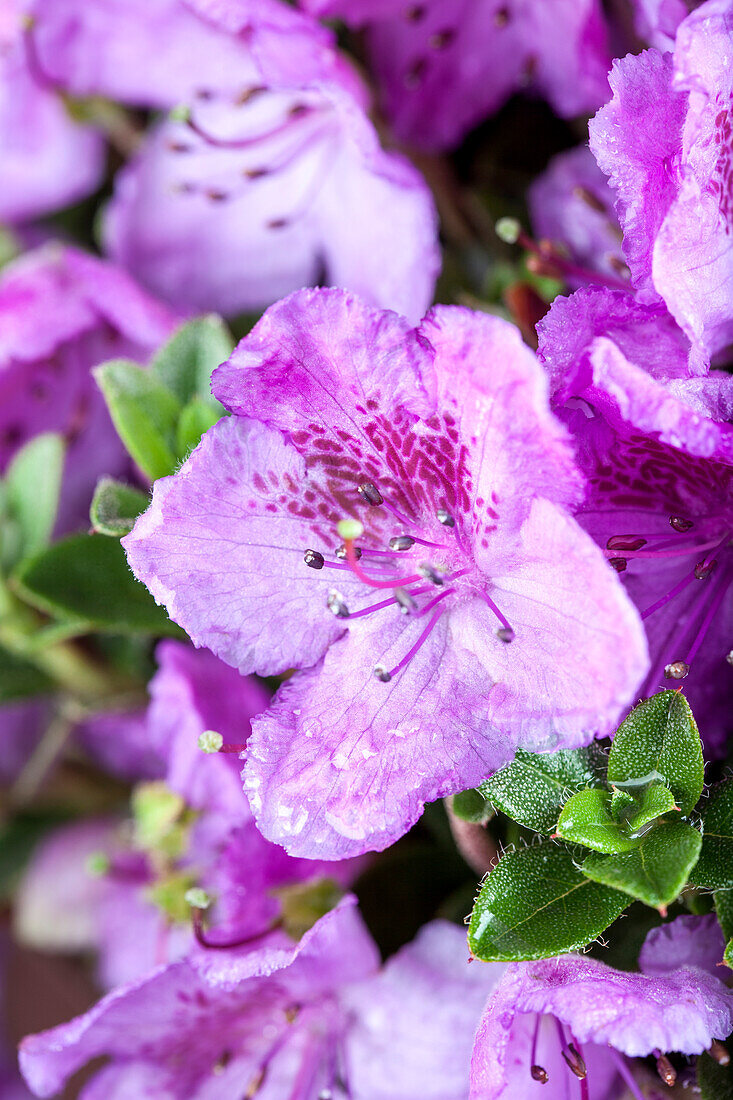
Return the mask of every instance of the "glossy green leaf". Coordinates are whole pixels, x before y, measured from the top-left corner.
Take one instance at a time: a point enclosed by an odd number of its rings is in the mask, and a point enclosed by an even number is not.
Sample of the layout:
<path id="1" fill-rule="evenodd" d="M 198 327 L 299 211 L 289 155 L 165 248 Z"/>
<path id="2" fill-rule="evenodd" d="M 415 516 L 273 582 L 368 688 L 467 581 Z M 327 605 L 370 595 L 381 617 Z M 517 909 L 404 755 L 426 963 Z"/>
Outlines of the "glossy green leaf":
<path id="1" fill-rule="evenodd" d="M 582 872 L 596 882 L 622 890 L 648 905 L 658 908 L 666 907 L 675 900 L 685 885 L 699 855 L 702 842 L 701 834 L 687 822 L 662 822 L 652 829 L 634 850 L 616 855 L 591 854 L 582 865 Z"/>
<path id="2" fill-rule="evenodd" d="M 724 890 L 733 889 L 733 779 L 727 779 L 711 787 L 708 799 L 701 804 L 703 831 L 702 852 L 691 876 L 691 884 L 713 890 Z"/>
<path id="3" fill-rule="evenodd" d="M 97 484 L 90 510 L 90 520 L 95 533 L 120 538 L 131 531 L 137 517 L 148 507 L 149 499 L 147 495 L 132 487 L 109 478 L 102 478 Z"/>
<path id="4" fill-rule="evenodd" d="M 696 1059 L 697 1079 L 701 1100 L 733 1100 L 733 1065 L 721 1066 L 705 1052 Z"/>
<path id="5" fill-rule="evenodd" d="M 704 766 L 699 732 L 688 703 L 682 692 L 669 690 L 661 692 L 638 705 L 619 727 L 614 739 L 608 761 L 608 783 L 630 792 L 659 780 L 670 788 L 683 814 L 689 814 L 702 794 L 704 775 Z"/>
<path id="6" fill-rule="evenodd" d="M 606 756 L 598 742 L 592 742 L 590 746 L 575 750 L 563 750 L 549 754 L 537 754 L 518 750 L 513 762 L 487 779 L 479 789 L 496 808 L 522 825 L 535 831 L 549 833 L 554 831 L 561 807 L 573 793 L 586 787 L 601 784 L 605 776 Z"/>
<path id="7" fill-rule="evenodd" d="M 470 823 L 479 824 L 484 824 L 490 820 L 493 815 L 493 808 L 478 789 L 469 789 L 451 796 L 451 809 L 455 816 Z"/>
<path id="8" fill-rule="evenodd" d="M 629 851 L 639 844 L 639 840 L 630 838 L 611 814 L 610 793 L 600 788 L 591 788 L 576 793 L 568 801 L 562 809 L 557 826 L 557 833 L 567 841 L 580 844 L 602 853 L 617 853 Z"/>
<path id="9" fill-rule="evenodd" d="M 203 434 L 211 428 L 220 418 L 221 412 L 213 407 L 211 403 L 206 401 L 199 397 L 195 397 L 183 408 L 178 422 L 176 434 L 176 445 L 178 457 L 182 460 L 198 445 Z"/>
<path id="10" fill-rule="evenodd" d="M 6 704 L 39 695 L 45 694 L 53 690 L 54 684 L 49 678 L 32 664 L 0 647 L 0 704 Z M 0 726 L 3 718 L 0 713 Z"/>
<path id="11" fill-rule="evenodd" d="M 135 579 L 128 567 L 122 545 L 115 540 L 96 535 L 76 535 L 56 543 L 44 551 L 23 563 L 14 578 L 14 586 L 28 603 L 51 614 L 74 617 L 88 621 L 91 627 L 98 630 L 182 636 L 182 631 L 171 622 L 163 608 L 157 605 L 145 587 Z"/>
<path id="12" fill-rule="evenodd" d="M 153 480 L 172 473 L 177 465 L 176 433 L 181 404 L 172 391 L 149 371 L 127 360 L 114 360 L 99 366 L 93 373 L 102 391 L 115 427 L 127 450 L 139 467 Z"/>
<path id="13" fill-rule="evenodd" d="M 64 463 L 65 445 L 62 437 L 55 433 L 44 433 L 35 437 L 18 451 L 8 468 L 5 477 L 5 510 L 18 527 L 20 556 L 26 557 L 43 548 L 50 540 L 56 519 Z"/>
<path id="14" fill-rule="evenodd" d="M 469 945 L 474 955 L 486 961 L 505 961 L 542 958 L 583 948 L 607 928 L 629 904 L 629 898 L 623 893 L 591 881 L 578 870 L 568 849 L 548 840 L 539 845 L 505 854 L 484 880 L 471 917 L 469 929 Z"/>
<path id="15" fill-rule="evenodd" d="M 233 340 L 225 324 L 218 316 L 211 314 L 186 323 L 173 336 L 154 356 L 151 366 L 152 373 L 177 399 L 182 407 L 195 398 L 203 399 L 218 410 L 219 417 L 224 410 L 210 394 L 210 381 L 213 370 L 230 357 L 233 347 Z"/>
<path id="16" fill-rule="evenodd" d="M 632 836 L 659 817 L 669 812 L 678 812 L 673 793 L 662 782 L 655 782 L 644 788 L 634 796 L 630 796 L 625 792 L 616 792 L 621 796 L 630 797 L 630 803 L 624 802 L 622 809 L 617 803 L 615 807 L 615 818 L 624 826 L 626 833 Z"/>

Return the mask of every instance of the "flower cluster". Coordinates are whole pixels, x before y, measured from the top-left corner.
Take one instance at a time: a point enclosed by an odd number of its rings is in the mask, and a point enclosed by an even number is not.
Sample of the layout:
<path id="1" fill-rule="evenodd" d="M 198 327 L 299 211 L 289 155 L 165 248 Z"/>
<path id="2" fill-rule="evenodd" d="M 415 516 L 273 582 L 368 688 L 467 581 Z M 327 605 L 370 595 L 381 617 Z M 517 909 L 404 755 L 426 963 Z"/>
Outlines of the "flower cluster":
<path id="1" fill-rule="evenodd" d="M 712 1100 L 733 1094 L 733 781 L 730 777 L 733 647 L 733 0 L 24 0 L 6 0 L 0 12 L 0 884 L 0 1096 L 128 1100 L 653 1100 L 675 1088 Z"/>

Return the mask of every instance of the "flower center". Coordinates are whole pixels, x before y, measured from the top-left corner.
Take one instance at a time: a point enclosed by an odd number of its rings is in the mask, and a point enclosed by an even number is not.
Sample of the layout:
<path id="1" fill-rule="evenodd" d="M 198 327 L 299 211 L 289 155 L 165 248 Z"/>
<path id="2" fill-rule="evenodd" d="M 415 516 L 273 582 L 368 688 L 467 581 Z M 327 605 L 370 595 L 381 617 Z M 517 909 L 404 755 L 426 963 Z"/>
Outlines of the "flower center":
<path id="1" fill-rule="evenodd" d="M 445 531 L 445 541 L 438 542 L 415 533 L 421 527 L 390 502 L 373 482 L 362 482 L 358 488 L 360 498 L 369 508 L 386 510 L 401 525 L 402 532 L 389 538 L 385 546 L 357 545 L 357 538 L 363 543 L 364 528 L 359 521 L 345 520 L 337 526 L 343 543 L 335 553 L 336 560 L 329 560 L 319 551 L 307 549 L 304 554 L 304 563 L 315 571 L 327 568 L 352 574 L 368 588 L 390 591 L 389 597 L 352 611 L 339 591 L 332 588 L 327 599 L 327 607 L 338 618 L 352 620 L 362 618 L 387 608 L 398 609 L 400 613 L 415 619 L 427 619 L 426 625 L 405 655 L 390 669 L 378 664 L 374 669 L 376 679 L 386 684 L 409 664 L 425 643 L 441 618 L 462 592 L 481 597 L 500 623 L 496 636 L 504 643 L 510 643 L 516 635 L 507 618 L 483 589 L 460 583 L 474 572 L 473 560 L 452 514 L 442 506 L 435 509 L 435 518 Z M 434 552 L 426 559 L 426 550 Z M 408 567 L 402 570 L 402 559 Z"/>

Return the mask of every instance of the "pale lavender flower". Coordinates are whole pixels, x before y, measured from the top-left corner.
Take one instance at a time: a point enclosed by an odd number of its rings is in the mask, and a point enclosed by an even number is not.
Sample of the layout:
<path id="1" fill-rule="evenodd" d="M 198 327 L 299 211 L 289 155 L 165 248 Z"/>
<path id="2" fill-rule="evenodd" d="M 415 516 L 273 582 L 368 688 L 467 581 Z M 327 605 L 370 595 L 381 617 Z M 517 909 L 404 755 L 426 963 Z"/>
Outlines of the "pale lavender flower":
<path id="1" fill-rule="evenodd" d="M 614 197 L 606 179 L 586 145 L 559 154 L 553 158 L 545 172 L 534 180 L 528 191 L 527 197 L 534 233 L 540 239 L 549 240 L 567 250 L 575 264 L 587 268 L 587 282 L 625 279 L 628 275 L 621 247 L 622 237 L 613 205 Z M 573 287 L 581 284 L 580 277 L 568 280 Z"/>
<path id="2" fill-rule="evenodd" d="M 0 164 L 0 221 L 12 223 L 24 222 L 79 200 L 97 188 L 104 171 L 104 139 L 93 129 L 74 121 L 56 87 L 37 71 L 29 54 L 25 22 L 30 4 L 21 0 L 4 0 L 0 13 L 0 146 L 2 153 Z"/>
<path id="3" fill-rule="evenodd" d="M 16 260 L 0 274 L 0 471 L 4 470 L 18 448 L 40 432 L 53 431 L 63 433 L 67 443 L 58 528 L 66 531 L 86 521 L 95 481 L 101 474 L 118 475 L 129 469 L 129 460 L 113 427 L 103 399 L 91 374 L 92 368 L 106 359 L 121 356 L 143 361 L 172 333 L 177 319 L 171 311 L 144 293 L 122 270 L 70 247 L 50 244 Z"/>
<path id="4" fill-rule="evenodd" d="M 543 371 L 512 325 L 460 308 L 438 307 L 416 329 L 394 314 L 374 311 L 343 291 L 301 291 L 271 309 L 214 376 L 213 392 L 235 415 L 219 422 L 175 476 L 158 482 L 151 507 L 124 541 L 131 567 L 194 640 L 242 671 L 269 674 L 303 668 L 282 687 L 271 710 L 253 722 L 244 778 L 261 830 L 295 854 L 332 859 L 388 845 L 418 818 L 424 802 L 472 785 L 511 759 L 518 746 L 542 749 L 583 744 L 596 732 L 609 730 L 642 679 L 647 662 L 639 623 L 600 554 L 567 513 L 583 493 L 563 431 L 549 413 Z M 340 550 L 339 520 L 358 514 L 365 532 Z"/>
<path id="5" fill-rule="evenodd" d="M 471 0 L 459 5 L 453 0 L 386 0 L 301 0 L 301 6 L 316 15 L 340 17 L 356 26 L 366 25 L 370 61 L 381 90 L 383 104 L 397 135 L 410 144 L 435 152 L 456 146 L 467 131 L 499 108 L 510 95 L 525 88 L 545 96 L 560 115 L 570 116 L 594 110 L 607 96 L 606 76 L 610 62 L 601 7 L 595 0 Z"/>
<path id="6" fill-rule="evenodd" d="M 730 63 L 733 42 L 733 17 L 729 0 L 708 0 L 679 25 L 673 54 L 662 55 L 653 49 L 615 62 L 611 76 L 612 98 L 590 123 L 591 148 L 617 195 L 617 209 L 624 236 L 624 253 L 641 303 L 664 303 L 685 333 L 709 357 L 733 342 L 733 167 L 732 122 L 733 68 Z"/>
<path id="7" fill-rule="evenodd" d="M 261 1100 L 326 1100 L 392 1100 L 396 1094 L 405 1100 L 466 1100 L 471 1042 L 482 1005 L 499 968 L 468 966 L 464 931 L 440 921 L 428 926 L 378 973 L 377 953 L 349 900 L 320 920 L 295 948 L 284 943 L 246 956 L 228 951 L 207 967 L 197 958 L 171 965 L 109 995 L 82 1018 L 22 1042 L 22 1072 L 37 1095 L 50 1096 L 76 1068 L 101 1053 L 111 1060 L 82 1091 L 82 1098 L 155 1095 L 163 1100 L 211 1100 L 245 1094 Z"/>
<path id="8" fill-rule="evenodd" d="M 512 1100 L 522 1098 L 611 1100 L 622 1093 L 644 1100 L 628 1059 L 654 1055 L 661 1077 L 672 1085 L 675 1073 L 666 1053 L 701 1054 L 716 1040 L 725 1039 L 733 1027 L 733 991 L 707 970 L 707 949 L 699 934 L 691 945 L 689 927 L 682 918 L 652 933 L 642 951 L 642 959 L 654 964 L 650 973 L 620 972 L 595 959 L 567 956 L 535 962 L 510 964 L 488 1001 L 476 1037 L 472 1063 L 471 1100 Z M 660 949 L 660 937 L 664 937 L 665 949 Z"/>
<path id="9" fill-rule="evenodd" d="M 241 785 L 237 752 L 203 753 L 197 742 L 207 729 L 221 734 L 225 747 L 247 742 L 252 716 L 265 707 L 269 696 L 253 678 L 243 677 L 210 653 L 167 640 L 156 649 L 159 668 L 150 685 L 151 702 L 146 715 L 104 715 L 86 724 L 83 743 L 96 759 L 110 758 L 102 738 L 113 734 L 117 743 L 111 762 L 127 778 L 136 778 L 162 780 L 166 790 L 182 795 L 181 813 L 194 812 L 194 818 L 181 832 L 181 850 L 169 867 L 157 854 L 135 844 L 129 821 L 118 818 L 77 822 L 54 831 L 39 846 L 21 884 L 16 903 L 16 925 L 23 942 L 49 950 L 95 949 L 99 955 L 99 977 L 106 989 L 135 979 L 163 961 L 171 962 L 194 949 L 196 940 L 186 905 L 182 919 L 155 898 L 174 900 L 193 884 L 204 887 L 213 901 L 206 918 L 211 930 L 198 933 L 200 939 L 217 945 L 252 941 L 253 947 L 269 934 L 281 915 L 281 904 L 273 890 L 328 875 L 338 885 L 347 886 L 362 868 L 359 861 L 327 864 L 293 859 L 259 835 Z M 89 873 L 90 860 L 102 858 L 100 874 Z M 142 732 L 148 744 L 148 754 L 140 753 Z"/>

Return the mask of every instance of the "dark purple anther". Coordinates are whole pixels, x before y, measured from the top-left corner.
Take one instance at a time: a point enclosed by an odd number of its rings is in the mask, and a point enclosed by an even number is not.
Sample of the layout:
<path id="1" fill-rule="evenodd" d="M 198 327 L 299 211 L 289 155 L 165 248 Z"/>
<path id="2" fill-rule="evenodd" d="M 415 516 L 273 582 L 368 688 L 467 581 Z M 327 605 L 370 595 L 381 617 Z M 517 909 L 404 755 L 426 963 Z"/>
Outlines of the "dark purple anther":
<path id="1" fill-rule="evenodd" d="M 312 569 L 319 570 L 323 569 L 325 562 L 324 555 L 314 549 L 306 549 L 304 556 L 304 563 Z"/>
<path id="2" fill-rule="evenodd" d="M 383 499 L 382 495 L 376 486 L 371 482 L 364 482 L 358 486 L 358 492 L 365 502 L 374 507 L 379 506 L 383 504 Z"/>

